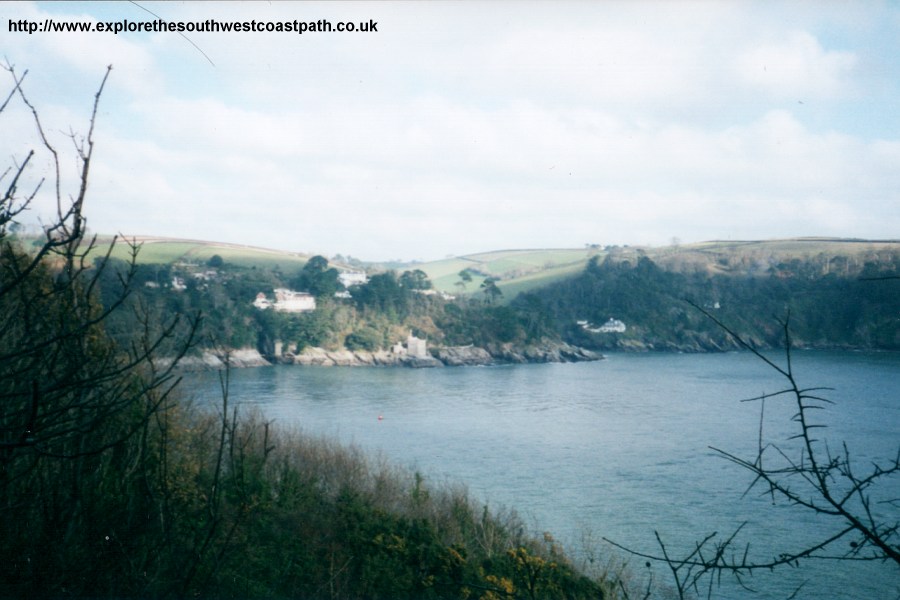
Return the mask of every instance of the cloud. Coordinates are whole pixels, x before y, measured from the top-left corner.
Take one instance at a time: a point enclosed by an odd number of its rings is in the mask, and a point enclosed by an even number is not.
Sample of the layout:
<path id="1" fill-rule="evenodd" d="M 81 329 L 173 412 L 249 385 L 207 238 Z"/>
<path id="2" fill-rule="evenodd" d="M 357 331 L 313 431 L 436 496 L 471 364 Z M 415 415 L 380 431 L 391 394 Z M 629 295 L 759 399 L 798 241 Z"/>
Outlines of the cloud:
<path id="1" fill-rule="evenodd" d="M 184 40 L 174 35 L 100 36 L 80 44 L 63 63 L 64 41 L 14 41 L 16 52 L 35 49 L 36 97 L 53 99 L 41 109 L 57 131 L 85 121 L 96 83 L 74 80 L 103 75 L 92 66 L 108 55 L 121 55 L 102 103 L 90 204 L 93 229 L 196 237 L 373 258 L 432 258 L 494 247 L 561 246 L 587 243 L 667 243 L 674 234 L 687 241 L 705 238 L 817 234 L 885 237 L 900 226 L 890 207 L 900 176 L 895 173 L 900 151 L 895 135 L 865 136 L 854 127 L 855 121 L 889 115 L 877 101 L 862 116 L 846 103 L 868 83 L 858 76 L 868 58 L 851 36 L 837 43 L 833 18 L 830 38 L 816 19 L 783 18 L 747 4 L 661 3 L 652 6 L 608 3 L 532 4 L 522 11 L 503 4 L 286 4 L 159 5 L 167 19 L 327 18 L 333 20 L 379 19 L 378 35 L 231 36 L 199 34 L 191 37 L 217 64 L 213 68 Z M 51 84 L 58 72 L 74 92 L 61 96 Z M 93 9 L 51 5 L 53 10 L 94 14 Z M 889 77 L 878 84 L 896 89 Z"/>
<path id="2" fill-rule="evenodd" d="M 826 51 L 813 35 L 805 31 L 792 31 L 780 40 L 762 43 L 747 49 L 737 57 L 736 66 L 740 79 L 750 87 L 756 88 L 776 97 L 809 98 L 831 98 L 849 94 L 854 91 L 851 78 L 858 59 L 852 51 Z"/>
<path id="3" fill-rule="evenodd" d="M 309 125 L 295 114 L 275 115 L 233 110 L 207 102 L 175 103 L 155 117 L 173 126 L 165 147 L 148 144 L 113 145 L 104 161 L 122 161 L 107 170 L 120 175 L 113 188 L 101 192 L 145 215 L 139 221 L 181 236 L 206 225 L 213 214 L 215 227 L 205 236 L 286 248 L 348 253 L 369 257 L 430 257 L 486 249 L 486 244 L 563 246 L 600 240 L 605 243 L 665 243 L 675 234 L 685 239 L 813 234 L 843 235 L 839 225 L 865 231 L 874 225 L 866 215 L 885 201 L 891 185 L 900 185 L 893 163 L 900 151 L 894 142 L 866 143 L 845 134 L 810 132 L 788 111 L 773 111 L 750 123 L 713 131 L 681 125 L 638 126 L 601 111 L 546 109 L 523 103 L 491 111 L 455 106 L 436 100 L 399 105 L 389 114 L 379 107 L 359 108 Z"/>

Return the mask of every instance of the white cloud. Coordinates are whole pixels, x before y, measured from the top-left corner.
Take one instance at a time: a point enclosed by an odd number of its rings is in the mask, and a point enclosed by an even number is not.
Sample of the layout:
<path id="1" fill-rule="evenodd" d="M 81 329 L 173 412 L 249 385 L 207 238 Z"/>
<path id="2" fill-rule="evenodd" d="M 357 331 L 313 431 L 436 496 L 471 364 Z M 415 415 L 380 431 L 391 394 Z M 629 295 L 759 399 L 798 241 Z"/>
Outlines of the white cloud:
<path id="1" fill-rule="evenodd" d="M 828 98 L 845 95 L 853 92 L 851 77 L 858 60 L 854 53 L 845 51 L 825 50 L 813 35 L 805 31 L 793 31 L 779 41 L 765 42 L 744 51 L 736 60 L 737 75 L 746 83 L 776 97 L 817 98 Z"/>
<path id="2" fill-rule="evenodd" d="M 793 8 L 802 18 L 785 19 L 752 5 L 716 3 L 428 4 L 160 4 L 154 10 L 169 19 L 326 18 L 333 20 L 379 19 L 378 35 L 237 36 L 198 34 L 190 38 L 217 63 L 214 68 L 185 40 L 175 35 L 10 38 L 16 60 L 34 56 L 35 97 L 51 99 L 41 109 L 57 130 L 84 122 L 105 63 L 116 65 L 102 103 L 90 202 L 94 230 L 189 236 L 374 258 L 432 258 L 499 247 L 580 245 L 584 243 L 667 243 L 674 234 L 684 239 L 816 234 L 886 237 L 900 228 L 892 203 L 899 184 L 900 141 L 892 134 L 875 141 L 853 129 L 854 120 L 876 118 L 842 102 L 864 92 L 858 73 L 867 57 L 851 34 L 838 45 L 834 32 L 839 19 Z M 52 11 L 93 14 L 94 9 L 52 5 Z M 886 106 L 874 103 L 875 115 L 892 118 Z M 22 124 L 1 131 L 18 140 Z M 895 90 L 897 82 L 887 78 L 877 83 Z M 815 97 L 813 109 L 796 101 Z"/>

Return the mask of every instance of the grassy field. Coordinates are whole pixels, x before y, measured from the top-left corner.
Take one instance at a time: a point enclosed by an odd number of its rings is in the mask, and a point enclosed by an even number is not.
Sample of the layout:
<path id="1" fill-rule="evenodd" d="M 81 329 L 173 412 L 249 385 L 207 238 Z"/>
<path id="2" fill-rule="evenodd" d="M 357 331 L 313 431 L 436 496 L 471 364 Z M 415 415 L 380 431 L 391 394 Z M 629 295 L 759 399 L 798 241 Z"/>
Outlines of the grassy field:
<path id="1" fill-rule="evenodd" d="M 788 239 L 753 241 L 711 241 L 680 246 L 648 249 L 646 254 L 663 268 L 679 271 L 704 271 L 712 273 L 739 274 L 753 272 L 757 274 L 765 273 L 770 266 L 797 260 L 822 264 L 838 259 L 837 264 L 845 263 L 860 266 L 869 261 L 877 262 L 887 254 L 900 254 L 900 240 L 865 240 L 830 238 L 796 238 Z"/>
<path id="2" fill-rule="evenodd" d="M 420 269 L 427 273 L 437 289 L 454 294 L 462 292 L 468 294 L 479 293 L 479 287 L 486 277 L 494 277 L 500 279 L 498 286 L 507 298 L 513 297 L 520 292 L 548 283 L 582 269 L 597 251 L 596 249 L 575 249 L 506 250 L 475 254 L 416 265 Z M 465 269 L 470 270 L 474 281 L 466 284 L 464 289 L 456 285 L 459 280 L 459 272 Z"/>
<path id="3" fill-rule="evenodd" d="M 298 271 L 307 261 L 309 257 L 305 255 L 255 247 L 213 242 L 145 237 L 134 240 L 141 246 L 137 261 L 142 264 L 166 264 L 180 262 L 206 263 L 213 255 L 220 255 L 226 263 L 249 268 L 253 267 L 270 269 L 277 266 L 285 273 Z M 113 249 L 112 257 L 126 259 L 131 255 L 129 245 L 120 240 Z M 110 238 L 102 238 L 98 243 L 95 254 L 102 255 L 108 250 Z"/>

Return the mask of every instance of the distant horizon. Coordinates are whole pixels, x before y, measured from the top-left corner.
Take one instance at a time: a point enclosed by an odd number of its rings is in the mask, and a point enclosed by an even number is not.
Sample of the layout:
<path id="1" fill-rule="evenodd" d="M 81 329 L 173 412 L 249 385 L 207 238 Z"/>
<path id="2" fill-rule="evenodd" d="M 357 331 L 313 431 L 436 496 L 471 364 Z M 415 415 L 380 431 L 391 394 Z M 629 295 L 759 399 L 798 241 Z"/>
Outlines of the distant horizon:
<path id="1" fill-rule="evenodd" d="M 85 134 L 94 97 L 108 65 L 114 66 L 99 104 L 85 213 L 97 231 L 151 231 L 166 236 L 401 261 L 471 254 L 487 246 L 561 248 L 592 244 L 661 247 L 673 240 L 751 240 L 814 236 L 889 239 L 899 231 L 900 98 L 900 4 L 890 3 L 659 2 L 537 2 L 304 2 L 246 3 L 18 2 L 1 4 L 5 60 L 27 76 L 23 84 L 61 158 L 63 197 L 71 193 L 78 170 L 69 133 Z M 41 145 L 28 112 L 17 98 L 1 115 L 0 152 L 11 165 Z M 34 199 L 31 221 L 53 219 L 55 202 L 48 185 Z M 46 152 L 32 163 L 21 183 L 24 191 L 52 173 Z M 2 72 L 0 93 L 9 93 L 13 78 Z M 234 31 L 233 24 L 257 23 L 254 31 Z"/>
<path id="2" fill-rule="evenodd" d="M 798 236 L 778 238 L 744 239 L 711 239 L 655 245 L 651 244 L 585 244 L 578 246 L 540 246 L 507 248 L 501 247 L 479 250 L 463 254 L 457 253 L 433 259 L 387 259 L 371 260 L 366 257 L 353 255 L 339 251 L 335 252 L 303 251 L 244 243 L 186 237 L 177 237 L 146 234 L 112 234 L 89 231 L 86 237 L 90 239 L 93 235 L 102 243 L 116 238 L 118 243 L 126 243 L 136 239 L 137 244 L 163 242 L 178 242 L 232 248 L 244 248 L 259 251 L 300 256 L 313 256 L 320 255 L 329 258 L 337 256 L 359 260 L 365 263 L 391 263 L 412 264 L 437 262 L 442 260 L 495 253 L 548 251 L 581 250 L 594 247 L 602 249 L 607 247 L 661 249 L 665 248 L 688 247 L 706 244 L 752 243 L 801 242 L 866 243 L 889 244 L 900 244 L 900 238 L 891 238 L 878 239 L 828 236 Z M 37 233 L 33 231 L 25 235 L 31 236 Z"/>

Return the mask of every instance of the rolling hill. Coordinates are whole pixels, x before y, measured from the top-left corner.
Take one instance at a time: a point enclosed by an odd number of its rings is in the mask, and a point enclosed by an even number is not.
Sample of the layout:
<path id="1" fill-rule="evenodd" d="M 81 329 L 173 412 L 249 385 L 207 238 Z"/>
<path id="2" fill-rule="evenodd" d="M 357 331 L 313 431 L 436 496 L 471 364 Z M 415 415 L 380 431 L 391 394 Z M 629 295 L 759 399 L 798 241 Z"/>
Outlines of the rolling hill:
<path id="1" fill-rule="evenodd" d="M 900 253 L 900 240 L 867 240 L 836 238 L 792 238 L 769 240 L 721 240 L 662 247 L 616 246 L 557 249 L 517 249 L 490 251 L 427 262 L 391 265 L 398 270 L 422 269 L 437 289 L 452 294 L 477 294 L 485 277 L 495 277 L 507 301 L 517 295 L 575 275 L 582 271 L 591 258 L 611 256 L 621 261 L 634 261 L 645 255 L 666 270 L 681 272 L 704 272 L 710 274 L 762 274 L 779 265 L 784 269 L 794 261 L 819 263 L 838 272 L 859 269 L 865 262 L 886 254 Z M 286 273 L 296 272 L 304 265 L 311 255 L 229 243 L 147 236 L 133 238 L 141 247 L 137 262 L 150 263 L 205 262 L 216 253 L 228 263 L 249 268 L 277 268 Z M 334 266 L 342 270 L 365 268 L 371 271 L 384 270 L 379 263 L 345 264 L 332 260 Z M 113 250 L 113 257 L 128 258 L 129 247 L 120 241 Z M 97 256 L 106 251 L 112 238 L 105 236 L 98 238 Z M 462 285 L 459 273 L 468 269 L 473 280 Z"/>

